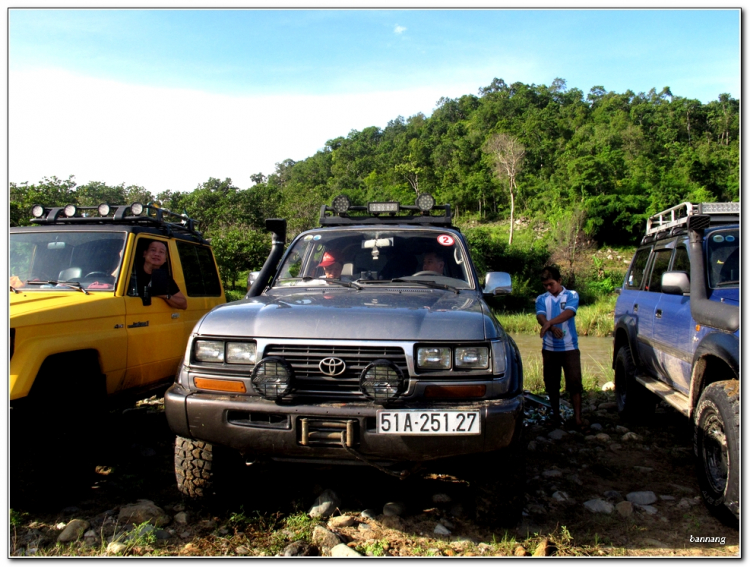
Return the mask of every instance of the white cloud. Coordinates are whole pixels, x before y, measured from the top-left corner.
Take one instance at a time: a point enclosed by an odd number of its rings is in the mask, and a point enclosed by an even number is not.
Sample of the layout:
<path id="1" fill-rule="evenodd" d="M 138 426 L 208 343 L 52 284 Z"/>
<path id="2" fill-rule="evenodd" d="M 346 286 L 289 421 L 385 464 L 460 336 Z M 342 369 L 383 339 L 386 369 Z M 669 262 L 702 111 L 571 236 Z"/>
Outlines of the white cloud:
<path id="1" fill-rule="evenodd" d="M 400 34 L 404 33 L 407 29 L 408 28 L 396 24 L 394 27 L 394 33 L 396 34 Z"/>
<path id="2" fill-rule="evenodd" d="M 79 184 L 96 181 L 142 185 L 155 194 L 163 190 L 191 190 L 210 177 L 229 178 L 240 188 L 251 186 L 249 175 L 260 172 L 273 173 L 276 163 L 288 158 L 301 160 L 312 155 L 330 139 L 371 126 L 385 127 L 388 121 L 400 115 L 406 117 L 422 112 L 429 116 L 441 95 L 453 97 L 476 91 L 477 84 L 453 84 L 448 88 L 438 85 L 416 89 L 351 95 L 309 96 L 291 95 L 234 97 L 195 91 L 137 86 L 75 75 L 59 70 L 9 72 L 9 181 L 36 183 L 46 176 L 65 178 L 73 174 Z"/>

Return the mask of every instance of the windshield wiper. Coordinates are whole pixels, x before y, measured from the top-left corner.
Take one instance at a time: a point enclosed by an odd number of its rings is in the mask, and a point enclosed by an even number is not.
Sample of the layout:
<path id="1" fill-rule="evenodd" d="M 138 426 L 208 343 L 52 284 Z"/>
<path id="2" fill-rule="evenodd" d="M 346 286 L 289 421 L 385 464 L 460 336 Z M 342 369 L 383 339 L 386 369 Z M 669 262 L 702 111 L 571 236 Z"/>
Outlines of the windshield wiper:
<path id="1" fill-rule="evenodd" d="M 318 280 L 343 286 L 357 289 L 361 289 L 363 287 L 354 282 L 349 282 L 339 279 L 315 277 L 311 276 L 303 276 L 305 277 L 283 278 L 285 280 L 300 280 L 306 282 L 314 280 Z"/>
<path id="2" fill-rule="evenodd" d="M 49 285 L 64 286 L 81 291 L 82 292 L 87 295 L 90 293 L 84 289 L 79 282 L 53 281 L 49 281 L 28 281 L 26 285 Z"/>
<path id="3" fill-rule="evenodd" d="M 459 289 L 453 286 L 432 281 L 426 280 L 416 280 L 410 279 L 408 280 L 400 278 L 396 278 L 391 280 L 382 280 L 387 282 L 387 281 L 399 283 L 414 283 L 423 285 L 430 288 L 447 290 L 459 294 Z"/>

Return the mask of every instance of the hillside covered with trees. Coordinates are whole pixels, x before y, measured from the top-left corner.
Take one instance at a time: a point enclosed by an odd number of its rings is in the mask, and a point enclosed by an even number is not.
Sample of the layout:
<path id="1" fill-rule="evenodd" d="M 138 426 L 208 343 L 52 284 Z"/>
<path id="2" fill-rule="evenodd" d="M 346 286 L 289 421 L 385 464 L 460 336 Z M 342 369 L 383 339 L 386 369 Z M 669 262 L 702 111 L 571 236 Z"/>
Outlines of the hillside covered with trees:
<path id="1" fill-rule="evenodd" d="M 225 281 L 233 281 L 241 271 L 261 267 L 270 242 L 262 227 L 265 217 L 289 218 L 290 236 L 316 225 L 321 204 L 344 192 L 357 205 L 372 200 L 396 200 L 410 204 L 421 191 L 433 194 L 439 203 L 451 203 L 459 225 L 507 222 L 512 218 L 537 227 L 554 226 L 602 245 L 619 246 L 636 243 L 649 215 L 682 202 L 739 201 L 739 101 L 724 93 L 708 104 L 673 95 L 668 87 L 646 93 L 610 92 L 597 85 L 586 95 L 579 89 L 568 89 L 564 80 L 556 79 L 551 86 L 504 82 L 496 78 L 476 95 L 440 99 L 432 116 L 395 117 L 382 129 L 374 126 L 326 141 L 324 148 L 303 161 L 281 160 L 272 175 L 252 174 L 246 187 L 237 187 L 231 179 L 210 179 L 195 188 L 152 194 L 147 188 L 94 182 L 78 186 L 73 178 L 49 177 L 35 184 L 10 182 L 10 226 L 27 225 L 32 204 L 56 205 L 159 201 L 163 207 L 199 218 L 205 236 L 212 238 Z M 491 269 L 491 258 L 479 257 L 480 263 Z"/>

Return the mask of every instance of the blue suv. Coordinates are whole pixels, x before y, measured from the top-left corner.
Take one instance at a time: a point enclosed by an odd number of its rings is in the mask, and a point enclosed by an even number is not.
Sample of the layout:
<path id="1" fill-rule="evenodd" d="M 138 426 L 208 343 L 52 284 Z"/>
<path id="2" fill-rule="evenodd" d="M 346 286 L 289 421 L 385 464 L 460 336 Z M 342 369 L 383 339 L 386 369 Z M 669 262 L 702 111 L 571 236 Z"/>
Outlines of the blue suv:
<path id="1" fill-rule="evenodd" d="M 736 203 L 683 203 L 648 218 L 646 233 L 628 269 L 615 309 L 614 353 L 615 389 L 619 413 L 626 419 L 640 419 L 652 413 L 660 397 L 693 421 L 697 476 L 705 503 L 714 514 L 733 524 L 739 517 L 740 442 L 739 438 L 740 378 L 739 352 L 740 204 Z"/>

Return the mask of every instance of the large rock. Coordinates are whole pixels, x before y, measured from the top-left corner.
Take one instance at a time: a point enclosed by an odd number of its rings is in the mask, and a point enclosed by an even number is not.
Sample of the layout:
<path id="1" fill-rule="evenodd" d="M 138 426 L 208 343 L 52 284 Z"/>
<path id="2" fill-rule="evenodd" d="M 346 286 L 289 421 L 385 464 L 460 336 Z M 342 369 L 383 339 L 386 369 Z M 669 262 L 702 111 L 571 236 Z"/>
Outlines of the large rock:
<path id="1" fill-rule="evenodd" d="M 614 510 L 614 506 L 610 503 L 606 501 L 599 499 L 593 499 L 584 503 L 584 507 L 589 511 L 594 513 L 598 513 L 611 514 Z"/>
<path id="2" fill-rule="evenodd" d="M 654 492 L 650 491 L 637 491 L 626 494 L 626 499 L 631 502 L 642 506 L 649 505 L 655 503 L 658 499 Z"/>
<path id="3" fill-rule="evenodd" d="M 561 429 L 556 429 L 548 433 L 548 437 L 554 440 L 560 440 L 564 437 L 568 435 L 569 434 L 565 431 Z"/>
<path id="4" fill-rule="evenodd" d="M 304 541 L 300 540 L 301 541 L 296 541 L 286 546 L 281 555 L 284 557 L 307 556 L 318 556 L 317 548 Z"/>
<path id="5" fill-rule="evenodd" d="M 451 531 L 446 527 L 439 523 L 435 526 L 434 531 L 434 533 L 438 535 L 450 535 Z"/>
<path id="6" fill-rule="evenodd" d="M 617 512 L 623 517 L 630 517 L 633 513 L 633 504 L 628 501 L 620 501 L 616 506 Z"/>
<path id="7" fill-rule="evenodd" d="M 342 515 L 331 518 L 328 523 L 329 527 L 334 528 L 349 527 L 355 524 L 355 518 L 351 516 Z"/>
<path id="8" fill-rule="evenodd" d="M 154 526 L 159 527 L 167 525 L 172 519 L 159 507 L 149 500 L 140 499 L 136 503 L 126 505 L 122 507 L 118 516 L 118 522 L 122 524 L 139 524 L 148 522 Z"/>
<path id="9" fill-rule="evenodd" d="M 359 557 L 362 555 L 345 544 L 342 543 L 337 545 L 331 549 L 331 557 Z"/>
<path id="10" fill-rule="evenodd" d="M 124 551 L 127 547 L 126 545 L 120 542 L 115 541 L 108 544 L 106 549 L 107 553 L 112 554 L 117 554 Z"/>
<path id="11" fill-rule="evenodd" d="M 405 503 L 399 502 L 389 502 L 384 505 L 383 510 L 383 514 L 386 516 L 401 516 L 405 513 L 406 509 Z"/>
<path id="12" fill-rule="evenodd" d="M 73 519 L 66 525 L 56 540 L 62 543 L 66 543 L 78 540 L 90 526 L 88 521 L 80 519 Z"/>
<path id="13" fill-rule="evenodd" d="M 324 551 L 329 550 L 341 543 L 339 536 L 327 529 L 321 526 L 315 526 L 312 536 L 312 542 Z"/>
<path id="14" fill-rule="evenodd" d="M 340 500 L 333 490 L 324 490 L 318 497 L 308 513 L 309 516 L 313 518 L 319 517 L 324 518 L 331 516 L 340 505 Z"/>

